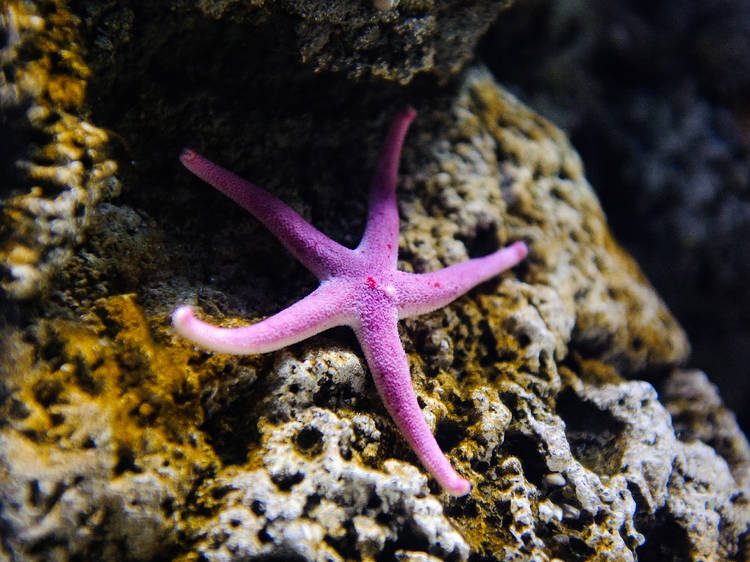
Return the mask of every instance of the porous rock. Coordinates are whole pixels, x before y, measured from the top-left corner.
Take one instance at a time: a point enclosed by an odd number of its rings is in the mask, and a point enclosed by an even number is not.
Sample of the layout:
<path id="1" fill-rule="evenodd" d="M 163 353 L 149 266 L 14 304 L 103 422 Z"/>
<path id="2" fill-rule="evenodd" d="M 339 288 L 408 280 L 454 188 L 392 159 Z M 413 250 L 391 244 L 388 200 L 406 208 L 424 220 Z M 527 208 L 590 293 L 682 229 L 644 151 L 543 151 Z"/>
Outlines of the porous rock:
<path id="1" fill-rule="evenodd" d="M 263 437 L 262 469 L 240 471 L 231 468 L 218 474 L 206 489 L 204 498 L 220 498 L 211 502 L 217 514 L 201 525 L 201 539 L 196 546 L 197 552 L 206 560 L 227 560 L 286 554 L 312 560 L 342 560 L 347 559 L 345 545 L 365 560 L 375 560 L 388 547 L 395 552 L 394 545 L 416 541 L 427 546 L 428 551 L 441 559 L 467 559 L 469 546 L 444 514 L 442 504 L 428 491 L 427 480 L 414 465 L 391 459 L 383 462 L 383 470 L 374 470 L 362 465 L 355 447 L 356 431 L 351 420 L 340 418 L 330 411 L 313 407 L 303 411 L 291 421 L 278 425 L 261 424 Z"/>
<path id="2" fill-rule="evenodd" d="M 231 269 L 216 268 L 217 252 L 195 252 L 206 232 L 167 213 L 154 220 L 124 206 L 106 213 L 138 235 L 131 244 L 110 244 L 100 223 L 60 277 L 56 298 L 40 305 L 46 313 L 4 329 L 0 385 L 0 546 L 4 556 L 19 559 L 147 559 L 218 560 L 285 558 L 308 560 L 562 559 L 633 560 L 645 554 L 709 559 L 741 555 L 750 514 L 746 501 L 748 445 L 716 395 L 702 405 L 698 390 L 679 392 L 681 376 L 700 390 L 701 378 L 679 368 L 689 351 L 685 336 L 630 257 L 614 241 L 577 156 L 563 134 L 496 84 L 484 69 L 472 69 L 448 105 L 425 107 L 407 141 L 398 195 L 401 213 L 400 268 L 427 272 L 524 238 L 531 249 L 526 262 L 442 309 L 400 325 L 415 388 L 426 419 L 455 468 L 474 484 L 469 496 L 450 498 L 425 474 L 380 402 L 354 338 L 342 328 L 268 355 L 236 357 L 204 352 L 170 332 L 169 314 L 178 303 L 191 299 L 211 321 L 232 327 L 260 317 L 263 305 L 236 303 L 249 281 Z M 93 247 L 132 266 L 133 293 L 118 293 L 118 267 L 95 268 L 84 256 Z M 234 248 L 246 218 L 226 217 L 224 228 L 211 234 L 218 248 Z M 677 433 L 652 384 L 667 387 L 666 404 L 689 432 Z M 265 250 L 251 245 L 246 254 L 257 261 Z M 160 257 L 146 259 L 138 241 Z M 88 287 L 98 298 L 84 298 Z"/>
<path id="3" fill-rule="evenodd" d="M 472 56 L 477 42 L 502 9 L 511 3 L 507 0 L 485 0 L 468 4 L 460 1 L 439 2 L 419 0 L 377 0 L 357 2 L 342 0 L 322 3 L 308 0 L 299 0 L 240 2 L 236 0 L 202 0 L 196 5 L 205 14 L 214 18 L 237 18 L 255 22 L 260 19 L 264 27 L 293 26 L 299 57 L 317 71 L 328 70 L 344 72 L 352 78 L 376 77 L 406 83 L 420 73 L 432 73 L 444 79 L 456 74 Z"/>
<path id="4" fill-rule="evenodd" d="M 140 82 L 153 56 L 176 49 L 168 42 L 187 35 L 201 35 L 201 30 L 217 21 L 242 27 L 238 33 L 264 38 L 278 46 L 286 60 L 298 60 L 314 71 L 335 71 L 352 78 L 376 77 L 407 84 L 417 74 L 428 73 L 447 79 L 455 75 L 471 57 L 478 39 L 507 2 L 486 0 L 468 5 L 458 0 L 447 5 L 411 0 L 396 2 L 309 2 L 305 0 L 266 1 L 204 0 L 191 7 L 180 1 L 153 3 L 134 0 L 114 3 L 88 2 L 25 2 L 10 0 L 2 10 L 3 43 L 0 47 L 0 61 L 7 69 L 0 80 L 0 121 L 6 133 L 0 143 L 0 285 L 8 298 L 29 299 L 47 293 L 54 277 L 75 253 L 74 246 L 82 242 L 84 233 L 99 213 L 99 204 L 120 194 L 117 160 L 110 155 L 120 149 L 133 150 L 124 139 L 90 120 L 90 81 L 109 82 L 109 87 L 119 90 L 145 90 Z M 142 53 L 142 59 L 129 63 L 139 84 L 127 85 L 128 76 L 120 65 L 135 51 Z M 300 72 L 291 69 L 289 83 Z M 122 105 L 115 104 L 114 112 L 123 113 Z M 256 74 L 268 73 L 267 69 L 256 69 Z"/>
<path id="5" fill-rule="evenodd" d="M 11 1 L 2 8 L 0 24 L 3 24 L 5 44 L 0 46 L 0 62 L 8 69 L 0 80 L 0 123 L 4 128 L 0 161 L 0 278 L 1 289 L 12 298 L 28 299 L 44 293 L 49 287 L 50 279 L 73 256 L 73 247 L 80 242 L 99 202 L 119 193 L 120 185 L 115 175 L 118 166 L 109 156 L 109 134 L 86 119 L 86 89 L 90 73 L 79 37 L 79 21 L 66 7 L 63 1 L 48 2 L 41 8 L 32 3 Z"/>
<path id="6" fill-rule="evenodd" d="M 532 0 L 517 3 L 501 17 L 480 46 L 479 54 L 500 80 L 523 92 L 524 100 L 568 132 L 586 162 L 587 175 L 597 190 L 615 233 L 634 256 L 691 336 L 694 363 L 708 370 L 746 432 L 750 426 L 750 411 L 743 407 L 750 399 L 750 382 L 745 367 L 750 361 L 750 291 L 745 290 L 750 273 L 750 245 L 737 243 L 750 237 L 750 140 L 746 110 L 750 87 L 750 4 L 742 0 L 726 0 L 716 3 L 688 0 L 677 5 L 663 0 L 652 4 L 564 2 L 562 10 L 556 0 Z"/>
<path id="7" fill-rule="evenodd" d="M 174 365 L 180 363 L 149 336 L 146 320 L 131 295 L 97 301 L 87 322 L 59 319 L 38 322 L 24 334 L 5 329 L 2 340 L 3 362 L 0 381 L 0 495 L 3 554 L 10 560 L 69 560 L 79 558 L 151 560 L 165 550 L 165 546 L 175 541 L 178 529 L 176 515 L 184 509 L 195 480 L 217 462 L 201 431 L 197 430 L 201 412 L 193 404 L 191 384 Z"/>

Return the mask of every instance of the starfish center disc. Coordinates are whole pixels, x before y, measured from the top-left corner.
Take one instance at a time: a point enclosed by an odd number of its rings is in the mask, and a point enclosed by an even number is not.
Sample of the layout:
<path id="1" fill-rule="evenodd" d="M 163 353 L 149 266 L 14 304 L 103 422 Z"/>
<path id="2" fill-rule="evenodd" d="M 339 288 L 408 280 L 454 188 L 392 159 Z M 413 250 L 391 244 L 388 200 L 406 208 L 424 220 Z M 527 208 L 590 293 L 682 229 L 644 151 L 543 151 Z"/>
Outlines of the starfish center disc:
<path id="1" fill-rule="evenodd" d="M 368 289 L 384 297 L 390 302 L 394 302 L 397 294 L 397 288 L 391 279 L 387 278 L 384 279 L 379 277 L 367 276 L 365 279 L 365 283 Z"/>

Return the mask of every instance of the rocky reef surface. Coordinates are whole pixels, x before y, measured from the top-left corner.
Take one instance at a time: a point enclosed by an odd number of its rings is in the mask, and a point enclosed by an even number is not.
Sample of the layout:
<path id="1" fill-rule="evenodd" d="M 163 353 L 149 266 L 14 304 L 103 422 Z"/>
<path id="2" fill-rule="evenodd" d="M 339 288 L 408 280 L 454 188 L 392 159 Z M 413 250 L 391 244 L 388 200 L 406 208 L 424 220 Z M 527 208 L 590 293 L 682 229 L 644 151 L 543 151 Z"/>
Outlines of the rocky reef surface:
<path id="1" fill-rule="evenodd" d="M 587 177 L 595 187 L 617 238 L 634 256 L 689 335 L 693 351 L 691 362 L 710 373 L 746 432 L 750 429 L 750 410 L 743 407 L 750 399 L 750 345 L 750 291 L 746 290 L 750 272 L 750 245 L 743 242 L 750 236 L 750 118 L 750 3 L 740 0 L 721 0 L 715 3 L 687 0 L 678 4 L 665 0 L 646 3 L 621 1 L 531 0 L 516 3 L 483 40 L 478 51 L 499 81 L 566 131 L 586 163 Z"/>
<path id="2" fill-rule="evenodd" d="M 141 2 L 10 2 L 2 17 L 6 28 L 1 115 L 9 133 L 3 142 L 2 245 L 4 318 L 0 354 L 0 557 L 11 560 L 640 560 L 725 559 L 746 557 L 750 446 L 705 373 L 683 367 L 689 356 L 688 339 L 629 255 L 615 242 L 576 152 L 562 132 L 506 91 L 480 66 L 447 72 L 435 57 L 425 69 L 445 82 L 394 72 L 389 83 L 352 80 L 381 75 L 383 56 L 372 67 L 329 74 L 316 57 L 300 57 L 297 41 L 268 55 L 268 43 L 247 37 L 249 28 L 278 25 L 274 14 L 284 12 L 298 30 L 316 19 L 295 2 L 221 2 L 145 4 Z M 359 239 L 366 215 L 366 186 L 388 121 L 403 103 L 415 104 L 420 114 L 406 141 L 398 192 L 401 217 L 400 264 L 403 270 L 426 272 L 492 251 L 511 240 L 525 239 L 531 251 L 524 263 L 439 311 L 401 322 L 401 333 L 423 414 L 455 467 L 474 484 L 469 496 L 450 498 L 427 476 L 381 404 L 355 339 L 346 329 L 335 329 L 275 353 L 241 357 L 207 353 L 174 335 L 168 319 L 175 306 L 189 301 L 216 323 L 239 326 L 271 314 L 309 292 L 315 283 L 251 217 L 179 168 L 175 154 L 187 142 L 281 197 L 328 234 L 347 245 Z M 434 4 L 402 1 L 330 8 L 320 27 L 354 12 L 388 20 L 393 28 Z M 52 85 L 67 80 L 81 90 L 74 105 Z M 469 47 L 485 21 L 456 41 Z M 244 59 L 253 72 L 236 71 Z M 63 214 L 48 214 L 71 200 Z M 352 51 L 339 40 L 330 47 Z"/>
<path id="3" fill-rule="evenodd" d="M 86 119 L 86 84 L 91 72 L 84 59 L 74 19 L 64 8 L 54 10 L 46 19 L 30 5 L 21 2 L 9 4 L 2 13 L 6 43 L 0 47 L 0 62 L 5 66 L 0 82 L 0 121 L 3 131 L 0 147 L 3 153 L 3 162 L 0 168 L 2 207 L 2 230 L 0 240 L 1 285 L 4 292 L 14 298 L 28 298 L 44 293 L 49 287 L 49 279 L 72 255 L 72 247 L 81 240 L 81 234 L 88 224 L 91 211 L 101 199 L 118 195 L 119 184 L 115 176 L 116 163 L 106 156 L 107 133 Z"/>

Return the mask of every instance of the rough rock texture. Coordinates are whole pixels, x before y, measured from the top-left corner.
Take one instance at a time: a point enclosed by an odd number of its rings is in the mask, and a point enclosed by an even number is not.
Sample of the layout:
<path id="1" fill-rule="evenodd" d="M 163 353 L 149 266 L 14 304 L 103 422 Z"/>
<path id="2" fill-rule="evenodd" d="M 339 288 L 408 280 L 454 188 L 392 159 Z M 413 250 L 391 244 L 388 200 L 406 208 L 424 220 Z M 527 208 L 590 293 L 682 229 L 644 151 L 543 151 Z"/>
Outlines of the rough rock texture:
<path id="1" fill-rule="evenodd" d="M 417 88 L 407 92 L 421 113 L 406 142 L 398 194 L 401 214 L 400 268 L 425 272 L 491 251 L 512 240 L 526 239 L 531 251 L 527 261 L 443 309 L 402 323 L 401 334 L 424 415 L 455 467 L 475 485 L 467 497 L 451 498 L 426 476 L 381 404 L 353 335 L 346 328 L 331 331 L 276 353 L 238 357 L 203 352 L 171 333 L 168 316 L 177 304 L 191 301 L 216 322 L 235 326 L 270 314 L 308 292 L 313 284 L 251 219 L 174 165 L 175 146 L 189 133 L 231 165 L 291 203 L 323 230 L 344 242 L 357 241 L 365 216 L 365 187 L 389 118 L 367 93 L 329 77 L 299 76 L 322 91 L 333 91 L 353 112 L 326 126 L 340 108 L 327 97 L 305 99 L 307 109 L 279 99 L 287 117 L 243 113 L 262 120 L 234 123 L 235 99 L 221 89 L 230 84 L 258 101 L 255 77 L 228 76 L 223 65 L 201 67 L 204 78 L 193 99 L 153 51 L 144 55 L 143 68 L 152 68 L 140 102 L 130 97 L 117 116 L 109 109 L 131 91 L 99 72 L 100 116 L 131 145 L 120 199 L 98 204 L 71 257 L 52 279 L 48 298 L 15 306 L 0 335 L 0 557 L 11 560 L 552 560 L 711 560 L 747 556 L 749 445 L 703 373 L 680 369 L 690 350 L 683 333 L 632 260 L 613 239 L 577 155 L 563 134 L 497 85 L 485 70 L 473 69 L 435 96 Z M 386 88 L 376 94 L 394 104 L 405 100 Z"/>
<path id="2" fill-rule="evenodd" d="M 5 292 L 14 298 L 30 298 L 42 293 L 49 287 L 50 277 L 71 258 L 73 245 L 81 241 L 83 230 L 88 226 L 93 209 L 100 200 L 117 194 L 119 190 L 115 162 L 107 157 L 108 134 L 84 118 L 86 89 L 90 71 L 84 59 L 77 28 L 78 20 L 64 6 L 64 2 L 47 2 L 41 10 L 28 3 L 11 1 L 4 6 L 0 15 L 4 30 L 4 45 L 0 45 L 0 61 L 7 70 L 0 77 L 0 125 L 3 129 L 0 148 L 0 284 Z"/>
<path id="3" fill-rule="evenodd" d="M 188 8 L 183 1 L 153 3 L 134 0 L 115 3 L 81 2 L 71 7 L 63 0 L 36 3 L 11 0 L 2 9 L 0 22 L 5 31 L 0 46 L 0 63 L 11 70 L 0 75 L 0 124 L 6 132 L 0 140 L 2 155 L 0 166 L 0 285 L 13 298 L 30 298 L 46 293 L 51 279 L 72 255 L 71 250 L 97 213 L 97 203 L 120 193 L 116 162 L 108 155 L 127 142 L 120 136 L 113 141 L 107 131 L 92 124 L 86 102 L 90 80 L 103 81 L 108 78 L 91 76 L 105 69 L 117 91 L 115 112 L 123 112 L 123 92 L 130 89 L 117 81 L 123 79 L 120 65 L 137 51 L 141 57 L 131 65 L 149 64 L 148 51 L 163 48 L 174 52 L 173 38 L 203 33 L 201 29 L 215 20 L 233 23 L 244 35 L 252 34 L 257 48 L 267 49 L 268 41 L 278 46 L 279 55 L 258 57 L 281 69 L 276 58 L 298 59 L 314 71 L 339 71 L 353 78 L 377 77 L 406 84 L 418 73 L 430 73 L 445 80 L 456 74 L 470 57 L 479 38 L 505 5 L 506 1 L 488 0 L 469 4 L 459 1 L 442 4 L 410 0 L 398 2 L 320 2 L 297 0 L 274 2 L 234 0 L 202 1 Z M 142 73 L 136 67 L 137 84 L 131 87 L 143 95 Z M 269 70 L 250 70 L 250 74 L 268 74 Z M 225 36 L 219 33 L 214 42 L 220 42 Z"/>
<path id="4" fill-rule="evenodd" d="M 296 0 L 243 2 L 239 0 L 200 0 L 197 8 L 214 18 L 231 17 L 241 20 L 264 20 L 263 25 L 293 26 L 300 58 L 318 70 L 343 71 L 353 78 L 375 76 L 406 83 L 419 73 L 432 72 L 445 79 L 456 73 L 472 55 L 478 39 L 487 29 L 502 8 L 510 5 L 510 0 L 483 0 L 472 2 L 453 0 L 438 2 L 431 0 L 376 0 L 356 2 L 341 0 L 323 3 L 312 0 Z"/>
<path id="5" fill-rule="evenodd" d="M 265 55 L 270 50 L 285 51 L 314 70 L 342 72 L 354 79 L 375 78 L 407 83 L 419 74 L 430 73 L 444 80 L 455 74 L 473 56 L 476 43 L 502 9 L 510 5 L 510 0 L 445 1 L 423 0 L 375 0 L 318 2 L 314 0 L 201 0 L 190 3 L 174 0 L 156 3 L 139 0 L 128 0 L 115 3 L 81 2 L 78 9 L 90 25 L 96 28 L 96 48 L 114 55 L 138 33 L 143 18 L 160 21 L 161 37 L 154 35 L 154 42 L 161 42 L 174 26 L 190 27 L 191 21 L 201 26 L 201 21 L 229 21 L 242 24 L 246 32 L 263 38 Z"/>
<path id="6" fill-rule="evenodd" d="M 146 560 L 154 558 L 176 539 L 176 515 L 185 509 L 196 480 L 218 464 L 203 432 L 197 429 L 202 414 L 195 404 L 196 385 L 178 369 L 180 356 L 151 340 L 147 322 L 132 296 L 123 295 L 100 301 L 92 308 L 87 321 L 58 319 L 38 322 L 23 334 L 6 331 L 2 340 L 2 430 L 0 434 L 0 496 L 3 555 L 9 560 L 129 559 Z"/>
<path id="7" fill-rule="evenodd" d="M 750 245 L 741 242 L 750 236 L 750 45 L 750 3 L 743 0 L 720 0 L 708 3 L 699 0 L 639 2 L 571 0 L 530 0 L 518 3 L 500 19 L 478 52 L 501 82 L 511 87 L 528 103 L 567 131 L 586 163 L 587 176 L 597 190 L 616 236 L 633 254 L 689 334 L 694 351 L 693 362 L 712 375 L 746 430 L 750 429 L 750 410 L 743 407 L 750 399 L 750 345 L 750 291 L 746 290 L 750 271 Z"/>

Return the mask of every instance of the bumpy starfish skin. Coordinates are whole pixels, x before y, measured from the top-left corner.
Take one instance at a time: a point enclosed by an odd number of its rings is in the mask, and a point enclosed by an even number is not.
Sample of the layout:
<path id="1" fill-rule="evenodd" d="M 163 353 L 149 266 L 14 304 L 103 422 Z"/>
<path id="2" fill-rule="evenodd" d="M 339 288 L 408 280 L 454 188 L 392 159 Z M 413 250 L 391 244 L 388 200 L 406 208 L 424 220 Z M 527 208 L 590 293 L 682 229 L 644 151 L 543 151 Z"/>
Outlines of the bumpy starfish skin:
<path id="1" fill-rule="evenodd" d="M 355 331 L 379 392 L 391 416 L 425 467 L 445 490 L 454 495 L 469 493 L 471 483 L 457 474 L 439 447 L 423 417 L 412 386 L 407 359 L 397 331 L 397 319 L 432 311 L 447 304 L 478 284 L 517 264 L 528 254 L 525 244 L 518 242 L 485 257 L 473 259 L 432 273 L 412 274 L 397 270 L 399 222 L 395 191 L 401 149 L 406 132 L 417 112 L 407 107 L 396 119 L 391 127 L 370 192 L 367 226 L 359 246 L 352 250 L 338 244 L 321 233 L 288 206 L 268 193 L 188 149 L 179 157 L 186 168 L 245 208 L 266 226 L 320 281 L 319 287 L 305 298 L 277 314 L 250 326 L 230 329 L 219 328 L 198 320 L 190 307 L 180 307 L 173 314 L 173 325 L 182 336 L 209 350 L 235 354 L 253 354 L 274 351 L 335 326 L 348 325 Z"/>

